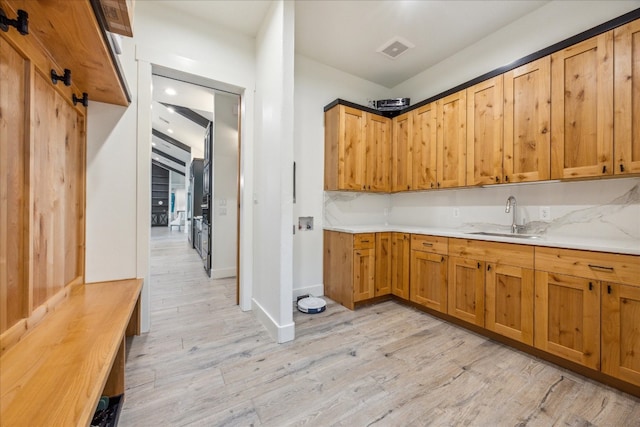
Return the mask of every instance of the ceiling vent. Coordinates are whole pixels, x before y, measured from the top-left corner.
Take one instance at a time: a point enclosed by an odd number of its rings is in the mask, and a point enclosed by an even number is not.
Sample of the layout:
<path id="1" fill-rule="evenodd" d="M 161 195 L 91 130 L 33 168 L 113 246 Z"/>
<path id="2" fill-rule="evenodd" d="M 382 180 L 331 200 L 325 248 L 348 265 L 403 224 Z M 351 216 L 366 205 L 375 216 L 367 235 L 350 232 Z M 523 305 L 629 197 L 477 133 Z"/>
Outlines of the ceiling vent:
<path id="1" fill-rule="evenodd" d="M 393 60 L 395 59 L 408 50 L 415 47 L 415 45 L 407 40 L 398 36 L 396 36 L 389 40 L 376 50 L 380 53 L 386 57 Z"/>

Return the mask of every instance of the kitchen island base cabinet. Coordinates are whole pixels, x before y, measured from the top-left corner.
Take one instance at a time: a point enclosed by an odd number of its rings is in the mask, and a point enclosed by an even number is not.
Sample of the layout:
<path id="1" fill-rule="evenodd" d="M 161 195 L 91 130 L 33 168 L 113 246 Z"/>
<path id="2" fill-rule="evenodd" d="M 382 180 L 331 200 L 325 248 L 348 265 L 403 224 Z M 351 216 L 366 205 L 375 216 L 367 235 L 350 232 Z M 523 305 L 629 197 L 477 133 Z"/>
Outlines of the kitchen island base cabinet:
<path id="1" fill-rule="evenodd" d="M 601 342 L 602 354 L 602 371 L 607 374 L 633 384 L 640 386 L 640 286 L 632 286 L 610 283 L 602 283 L 602 338 Z"/>

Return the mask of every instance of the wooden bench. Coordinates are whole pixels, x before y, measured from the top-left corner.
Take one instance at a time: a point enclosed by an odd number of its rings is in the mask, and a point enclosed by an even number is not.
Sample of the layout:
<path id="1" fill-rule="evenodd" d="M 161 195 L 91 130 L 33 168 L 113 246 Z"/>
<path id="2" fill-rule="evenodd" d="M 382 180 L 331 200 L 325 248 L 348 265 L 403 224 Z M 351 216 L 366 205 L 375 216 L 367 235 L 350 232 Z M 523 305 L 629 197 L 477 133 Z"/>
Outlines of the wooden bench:
<path id="1" fill-rule="evenodd" d="M 112 396 L 124 393 L 125 357 L 125 336 L 139 333 L 141 279 L 125 280 L 78 285 L 71 290 L 68 299 L 61 304 L 30 332 L 0 357 L 0 425 L 4 427 L 15 426 L 89 426 L 101 395 Z"/>

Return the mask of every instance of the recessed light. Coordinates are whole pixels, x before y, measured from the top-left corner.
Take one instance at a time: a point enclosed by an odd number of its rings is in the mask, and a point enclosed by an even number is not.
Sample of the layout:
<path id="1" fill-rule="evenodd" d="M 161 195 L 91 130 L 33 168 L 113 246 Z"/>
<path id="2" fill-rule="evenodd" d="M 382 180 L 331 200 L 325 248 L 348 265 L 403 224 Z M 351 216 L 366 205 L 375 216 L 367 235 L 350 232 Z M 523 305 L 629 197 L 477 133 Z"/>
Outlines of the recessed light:
<path id="1" fill-rule="evenodd" d="M 175 113 L 175 109 L 172 107 L 167 107 L 167 110 L 171 113 Z"/>
<path id="2" fill-rule="evenodd" d="M 167 88 L 166 90 L 165 88 L 165 92 L 167 95 L 171 95 L 172 96 L 177 94 L 175 93 L 177 93 L 175 89 L 171 88 Z"/>
<path id="3" fill-rule="evenodd" d="M 156 143 L 154 142 L 151 143 L 152 146 L 156 146 Z"/>
<path id="4" fill-rule="evenodd" d="M 167 132 L 171 134 L 173 134 L 173 130 L 171 129 L 167 129 Z"/>

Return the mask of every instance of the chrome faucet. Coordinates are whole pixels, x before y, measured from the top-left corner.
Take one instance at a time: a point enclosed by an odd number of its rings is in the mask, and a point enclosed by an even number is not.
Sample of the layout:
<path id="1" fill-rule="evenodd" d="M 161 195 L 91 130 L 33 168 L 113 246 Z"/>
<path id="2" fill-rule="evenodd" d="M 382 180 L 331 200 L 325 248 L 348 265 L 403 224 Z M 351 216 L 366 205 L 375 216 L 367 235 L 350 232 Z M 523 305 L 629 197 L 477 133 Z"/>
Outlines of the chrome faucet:
<path id="1" fill-rule="evenodd" d="M 512 217 L 511 233 L 515 234 L 519 232 L 520 228 L 517 224 L 517 202 L 515 196 L 509 196 L 506 204 L 505 213 L 510 213 L 511 210 L 513 210 Z"/>

